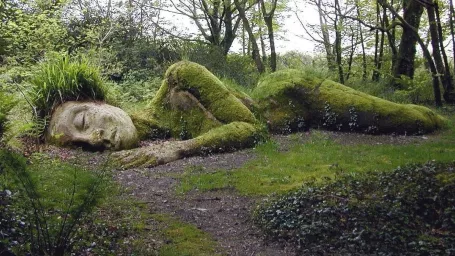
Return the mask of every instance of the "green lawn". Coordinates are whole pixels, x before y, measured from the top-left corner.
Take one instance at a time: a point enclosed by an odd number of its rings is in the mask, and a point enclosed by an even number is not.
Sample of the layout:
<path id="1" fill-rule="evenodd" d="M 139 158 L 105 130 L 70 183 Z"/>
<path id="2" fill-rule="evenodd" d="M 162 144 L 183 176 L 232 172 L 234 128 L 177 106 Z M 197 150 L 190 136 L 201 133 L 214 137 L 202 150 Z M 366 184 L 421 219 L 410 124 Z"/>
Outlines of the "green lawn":
<path id="1" fill-rule="evenodd" d="M 203 173 L 194 171 L 195 168 L 190 168 L 182 177 L 182 183 L 178 191 L 183 193 L 194 189 L 203 190 L 208 190 L 233 187 L 242 194 L 249 195 L 263 195 L 283 192 L 299 186 L 303 181 L 311 179 L 320 179 L 327 176 L 334 176 L 338 172 L 363 172 L 369 170 L 391 170 L 399 166 L 414 163 L 422 163 L 433 160 L 446 162 L 455 160 L 455 130 L 452 121 L 446 130 L 436 135 L 430 135 L 432 139 L 417 144 L 397 145 L 365 145 L 361 144 L 353 145 L 342 145 L 331 140 L 321 132 L 315 131 L 307 142 L 293 145 L 288 152 L 279 152 L 277 144 L 273 140 L 258 146 L 255 150 L 259 157 L 251 161 L 241 168 L 231 171 L 221 170 L 211 173 Z"/>

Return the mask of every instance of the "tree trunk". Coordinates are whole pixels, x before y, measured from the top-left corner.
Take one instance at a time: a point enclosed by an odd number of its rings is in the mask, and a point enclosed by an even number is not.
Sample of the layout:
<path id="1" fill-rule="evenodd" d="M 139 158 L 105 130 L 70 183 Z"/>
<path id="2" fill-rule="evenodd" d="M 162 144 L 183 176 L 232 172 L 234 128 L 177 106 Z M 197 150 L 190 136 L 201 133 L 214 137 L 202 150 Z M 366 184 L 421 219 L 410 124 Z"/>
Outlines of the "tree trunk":
<path id="1" fill-rule="evenodd" d="M 364 41 L 362 27 L 360 22 L 358 22 L 358 27 L 360 35 L 361 46 L 362 52 L 362 71 L 363 69 L 362 75 L 362 79 L 365 81 L 367 78 L 367 68 L 366 55 Z M 358 0 L 355 1 L 357 13 L 357 18 L 360 20 L 361 15 L 360 14 L 359 4 Z"/>
<path id="2" fill-rule="evenodd" d="M 334 22 L 335 28 L 335 37 L 336 35 L 335 42 L 336 61 L 338 68 L 339 82 L 344 85 L 344 74 L 342 64 L 342 55 L 341 50 L 342 52 L 341 45 L 341 27 L 339 23 L 340 11 L 339 0 L 335 0 L 335 18 Z"/>
<path id="3" fill-rule="evenodd" d="M 381 0 L 381 5 L 390 10 L 395 17 L 400 21 L 403 27 L 413 32 L 415 36 L 415 38 L 419 44 L 421 48 L 429 66 L 431 73 L 432 73 L 433 89 L 435 99 L 435 103 L 438 107 L 442 106 L 441 94 L 439 84 L 438 74 L 435 64 L 429 51 L 425 44 L 420 37 L 416 28 L 411 25 L 402 17 L 398 14 L 396 10 L 385 1 Z"/>
<path id="4" fill-rule="evenodd" d="M 374 62 L 374 69 L 372 77 L 373 82 L 374 81 L 378 81 L 379 79 L 378 62 L 379 64 L 379 30 L 376 30 L 375 33 L 375 43 Z M 376 2 L 376 23 L 379 24 L 380 22 L 380 13 L 379 2 Z"/>
<path id="5" fill-rule="evenodd" d="M 356 37 L 356 42 L 354 42 L 354 31 L 351 26 L 351 48 L 350 55 L 348 61 L 348 71 L 346 75 L 345 81 L 347 81 L 349 80 L 352 68 L 353 57 L 355 52 L 358 39 L 358 37 Z"/>
<path id="6" fill-rule="evenodd" d="M 433 50 L 433 56 L 438 75 L 440 77 L 443 87 L 444 91 L 443 96 L 445 101 L 449 103 L 454 100 L 450 97 L 453 93 L 453 89 L 450 83 L 449 77 L 445 72 L 446 70 L 444 66 L 441 54 L 440 41 L 443 39 L 439 37 L 437 23 L 436 25 L 435 9 L 433 4 L 428 4 L 427 9 L 428 19 L 431 38 L 431 42 Z"/>
<path id="7" fill-rule="evenodd" d="M 266 47 L 263 36 L 261 27 L 259 25 L 259 37 L 261 45 L 262 59 L 263 63 L 267 63 Z"/>
<path id="8" fill-rule="evenodd" d="M 446 82 L 443 95 L 444 99 L 447 103 L 454 103 L 455 101 L 455 96 L 452 76 L 451 75 L 449 64 L 443 41 L 444 41 L 443 33 L 442 28 L 440 17 L 439 8 L 437 1 L 434 1 L 434 10 L 436 15 L 436 19 L 437 23 L 436 24 L 438 32 L 440 50 L 443 58 L 444 68 L 444 78 Z"/>
<path id="9" fill-rule="evenodd" d="M 247 18 L 245 13 L 245 9 L 243 8 L 241 2 L 240 4 L 239 0 L 234 0 L 235 5 L 243 22 L 245 29 L 247 32 L 250 40 L 252 44 L 252 57 L 255 62 L 257 69 L 259 73 L 264 73 L 265 69 L 263 63 L 261 59 L 259 47 L 257 43 L 249 22 Z"/>
<path id="10" fill-rule="evenodd" d="M 375 79 L 375 81 L 379 81 L 380 80 L 382 64 L 383 64 L 384 54 L 384 50 L 385 32 L 383 31 L 381 31 L 381 35 L 379 49 L 379 54 L 377 66 L 376 72 L 377 71 Z M 384 29 L 385 25 L 385 20 L 387 16 L 386 10 L 387 9 L 383 8 L 383 17 L 381 20 L 381 25 Z"/>
<path id="11" fill-rule="evenodd" d="M 395 64 L 393 68 L 393 76 L 399 79 L 403 75 L 404 75 L 412 79 L 414 76 L 415 66 L 414 68 L 414 63 L 416 52 L 416 44 L 418 35 L 410 28 L 406 26 L 403 26 L 403 31 L 398 52 L 397 57 Z M 423 6 L 416 0 L 406 0 L 404 3 L 404 9 L 403 18 L 405 22 L 417 30 L 418 30 L 420 23 L 420 19 L 423 12 Z M 399 89 L 404 87 L 399 82 L 394 84 L 394 86 Z"/>
<path id="12" fill-rule="evenodd" d="M 276 51 L 275 46 L 274 36 L 273 21 L 274 13 L 276 9 L 277 4 L 277 0 L 273 0 L 271 9 L 272 8 L 270 12 L 267 12 L 265 7 L 264 0 L 260 0 L 260 2 L 263 18 L 265 23 L 267 27 L 269 39 L 270 49 L 270 63 L 271 71 L 274 72 L 276 71 L 277 59 Z"/>
<path id="13" fill-rule="evenodd" d="M 453 23 L 455 22 L 454 18 L 455 14 L 452 0 L 449 0 L 449 18 L 450 30 L 452 42 L 452 46 L 453 60 L 454 62 L 453 65 L 455 69 L 455 32 Z"/>
<path id="14" fill-rule="evenodd" d="M 315 2 L 317 6 L 318 9 L 319 19 L 324 47 L 326 53 L 326 57 L 329 70 L 331 71 L 335 71 L 336 69 L 334 50 L 330 41 L 330 36 L 326 22 L 323 20 L 325 19 L 324 14 L 322 7 L 322 1 L 320 0 L 315 0 L 318 2 Z"/>
<path id="15" fill-rule="evenodd" d="M 387 30 L 387 36 L 389 44 L 390 49 L 392 54 L 392 61 L 391 66 L 392 70 L 390 71 L 393 71 L 393 67 L 394 67 L 396 62 L 398 51 L 397 52 L 396 41 L 396 36 L 395 38 L 396 33 L 395 26 L 390 29 L 392 30 Z M 390 25 L 390 23 L 387 14 L 384 18 L 384 23 L 388 28 Z M 392 15 L 392 24 L 395 24 L 396 20 L 396 17 L 393 13 Z M 393 8 L 394 2 L 394 0 L 391 0 L 391 5 Z M 384 6 L 382 6 L 383 10 L 386 11 L 386 7 Z"/>

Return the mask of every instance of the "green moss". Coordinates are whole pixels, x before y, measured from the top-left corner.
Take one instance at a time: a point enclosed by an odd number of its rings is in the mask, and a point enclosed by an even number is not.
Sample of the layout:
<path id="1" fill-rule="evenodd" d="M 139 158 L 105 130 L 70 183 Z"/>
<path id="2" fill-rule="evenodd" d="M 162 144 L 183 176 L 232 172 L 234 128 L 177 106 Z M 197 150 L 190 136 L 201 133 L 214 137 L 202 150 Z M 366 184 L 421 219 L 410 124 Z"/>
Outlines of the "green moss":
<path id="1" fill-rule="evenodd" d="M 237 98 L 227 88 L 224 84 L 204 67 L 195 63 L 183 61 L 171 66 L 167 71 L 163 83 L 149 107 L 152 116 L 160 126 L 169 128 L 171 136 L 183 139 L 194 138 L 213 129 L 222 125 L 237 121 L 249 123 L 255 123 L 256 119 L 250 110 Z"/>
<path id="2" fill-rule="evenodd" d="M 130 114 L 131 119 L 137 130 L 140 141 L 149 138 L 165 138 L 169 137 L 169 130 L 165 129 L 154 119 L 150 115 L 147 111 L 141 111 Z"/>
<path id="3" fill-rule="evenodd" d="M 267 120 L 272 131 L 282 130 L 284 125 L 293 131 L 304 125 L 320 126 L 330 129 L 349 131 L 357 131 L 371 133 L 389 133 L 393 132 L 409 134 L 430 132 L 442 127 L 445 122 L 443 118 L 427 108 L 420 106 L 398 104 L 363 93 L 330 80 L 314 79 L 307 77 L 304 73 L 297 70 L 282 70 L 265 77 L 259 83 L 257 88 L 253 91 L 252 96 L 258 102 L 260 110 Z"/>
<path id="4" fill-rule="evenodd" d="M 448 185 L 455 184 L 455 173 L 451 172 L 447 172 L 439 174 L 436 177 L 440 183 L 442 183 L 444 185 Z"/>
<path id="5" fill-rule="evenodd" d="M 215 250 L 216 246 L 216 242 L 206 233 L 198 229 L 194 226 L 190 224 L 184 223 L 168 215 L 160 214 L 156 214 L 152 216 L 161 228 L 164 235 L 167 239 L 169 243 L 162 246 L 159 250 L 159 255 L 164 255 L 168 256 L 175 255 L 218 255 Z"/>
<path id="6" fill-rule="evenodd" d="M 253 112 L 253 113 L 257 111 L 257 105 L 254 101 L 249 94 L 249 90 L 248 89 L 243 87 L 228 79 L 222 79 L 222 81 L 225 86 L 231 94 L 232 94 L 242 102 L 249 110 Z"/>
<path id="7" fill-rule="evenodd" d="M 238 148 L 242 148 L 254 145 L 256 143 L 260 140 L 262 135 L 259 131 L 262 131 L 257 126 L 249 123 L 241 122 L 232 122 L 232 123 L 222 126 L 215 128 L 204 134 L 195 138 L 194 140 L 197 145 L 195 148 L 206 148 L 211 150 L 213 149 L 218 151 L 222 150 L 229 150 Z"/>

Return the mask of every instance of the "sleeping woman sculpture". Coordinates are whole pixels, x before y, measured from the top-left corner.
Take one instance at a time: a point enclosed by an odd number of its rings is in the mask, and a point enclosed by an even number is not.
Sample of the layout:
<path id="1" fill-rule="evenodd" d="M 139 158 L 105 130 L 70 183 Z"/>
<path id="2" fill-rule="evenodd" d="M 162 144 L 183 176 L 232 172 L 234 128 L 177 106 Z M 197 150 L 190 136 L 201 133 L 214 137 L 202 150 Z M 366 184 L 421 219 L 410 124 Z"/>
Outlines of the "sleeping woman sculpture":
<path id="1" fill-rule="evenodd" d="M 132 119 L 122 110 L 103 103 L 68 102 L 58 107 L 53 113 L 47 135 L 49 140 L 61 144 L 87 143 L 96 148 L 107 148 L 121 151 L 113 154 L 114 159 L 119 161 L 124 167 L 153 166 L 173 161 L 183 157 L 197 154 L 207 151 L 224 151 L 253 146 L 257 142 L 267 136 L 268 131 L 275 133 L 287 133 L 312 127 L 369 133 L 388 133 L 411 134 L 428 133 L 444 126 L 444 119 L 426 107 L 411 105 L 398 104 L 362 93 L 332 81 L 311 78 L 297 70 L 285 70 L 276 72 L 263 78 L 252 93 L 252 99 L 226 86 L 203 66 L 191 62 L 183 61 L 171 66 L 166 73 L 160 89 L 144 111 L 132 115 Z M 170 140 L 160 144 L 136 148 L 139 140 L 149 137 L 171 137 L 179 140 Z"/>

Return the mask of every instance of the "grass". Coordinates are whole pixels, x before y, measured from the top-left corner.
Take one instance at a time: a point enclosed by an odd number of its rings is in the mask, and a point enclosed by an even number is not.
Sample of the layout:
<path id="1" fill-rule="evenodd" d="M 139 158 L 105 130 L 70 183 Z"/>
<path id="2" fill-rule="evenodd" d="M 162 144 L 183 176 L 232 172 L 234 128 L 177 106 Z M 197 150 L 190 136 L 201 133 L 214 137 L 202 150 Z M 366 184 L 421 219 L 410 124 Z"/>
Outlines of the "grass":
<path id="1" fill-rule="evenodd" d="M 37 70 L 32 77 L 30 81 L 32 86 L 31 99 L 32 103 L 36 108 L 37 114 L 41 119 L 49 115 L 54 107 L 64 102 L 74 100 L 98 100 L 102 101 L 107 99 L 108 90 L 100 73 L 99 69 L 91 64 L 88 59 L 75 60 L 68 56 L 55 54 L 57 55 L 48 57 L 47 61 L 40 64 Z"/>
<path id="2" fill-rule="evenodd" d="M 169 256 L 204 255 L 218 255 L 215 250 L 216 242 L 206 233 L 197 228 L 193 225 L 182 222 L 171 216 L 163 214 L 154 214 L 153 217 L 158 223 L 162 232 L 167 240 L 167 243 L 160 248 L 158 255 L 165 256 Z"/>
<path id="3" fill-rule="evenodd" d="M 279 152 L 277 143 L 270 141 L 258 146 L 255 151 L 258 155 L 257 159 L 251 161 L 241 168 L 232 171 L 220 170 L 210 173 L 204 173 L 187 170 L 181 177 L 182 181 L 178 191 L 184 193 L 195 189 L 203 191 L 234 187 L 243 195 L 266 195 L 272 193 L 281 193 L 300 186 L 302 182 L 314 179 L 318 180 L 324 177 L 333 177 L 339 172 L 349 172 L 358 173 L 368 171 L 374 171 L 391 170 L 397 167 L 412 163 L 423 163 L 434 160 L 445 162 L 453 161 L 455 153 L 455 129 L 452 123 L 448 129 L 437 135 L 433 139 L 416 144 L 396 145 L 381 144 L 377 145 L 365 145 L 361 144 L 349 145 L 342 145 L 329 139 L 322 132 L 314 131 L 310 137 L 305 143 L 292 145 L 288 152 Z"/>

